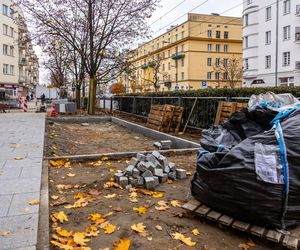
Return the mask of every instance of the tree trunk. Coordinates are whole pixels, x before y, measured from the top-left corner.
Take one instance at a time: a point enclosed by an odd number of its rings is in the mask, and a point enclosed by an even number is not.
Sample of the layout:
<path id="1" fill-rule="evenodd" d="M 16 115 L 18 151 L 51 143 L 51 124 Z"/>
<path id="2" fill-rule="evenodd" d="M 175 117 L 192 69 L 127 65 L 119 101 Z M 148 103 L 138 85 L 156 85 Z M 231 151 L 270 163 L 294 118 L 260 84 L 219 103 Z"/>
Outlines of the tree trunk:
<path id="1" fill-rule="evenodd" d="M 88 106 L 88 114 L 90 115 L 94 115 L 95 113 L 95 109 L 96 93 L 96 76 L 90 76 L 89 85 L 89 89 Z"/>
<path id="2" fill-rule="evenodd" d="M 81 108 L 81 104 L 80 106 L 81 103 L 81 99 L 80 101 L 81 97 L 80 88 L 81 90 L 80 86 L 77 85 L 76 88 L 76 99 L 77 109 L 80 109 Z"/>

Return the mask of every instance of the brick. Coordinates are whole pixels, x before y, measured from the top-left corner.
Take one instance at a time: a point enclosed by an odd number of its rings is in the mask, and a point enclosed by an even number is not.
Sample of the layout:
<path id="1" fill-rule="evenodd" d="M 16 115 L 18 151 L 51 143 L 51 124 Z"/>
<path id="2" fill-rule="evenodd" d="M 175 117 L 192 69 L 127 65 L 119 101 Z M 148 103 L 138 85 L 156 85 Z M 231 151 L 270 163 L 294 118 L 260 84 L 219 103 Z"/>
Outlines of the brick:
<path id="1" fill-rule="evenodd" d="M 150 162 L 155 163 L 156 159 L 154 155 L 152 154 L 147 154 L 146 159 L 149 163 Z"/>
<path id="2" fill-rule="evenodd" d="M 131 176 L 132 176 L 134 168 L 136 168 L 132 165 L 129 165 L 126 169 L 125 171 L 126 175 Z"/>
<path id="3" fill-rule="evenodd" d="M 137 152 L 136 158 L 137 160 L 141 162 L 141 161 L 145 161 L 146 160 L 146 156 L 144 154 L 138 153 Z"/>
<path id="4" fill-rule="evenodd" d="M 176 172 L 176 178 L 179 179 L 186 179 L 187 178 L 187 174 L 186 170 L 182 169 L 177 169 Z"/>
<path id="5" fill-rule="evenodd" d="M 126 189 L 127 190 L 128 190 L 132 188 L 133 186 L 130 184 L 129 184 L 125 187 Z"/>
<path id="6" fill-rule="evenodd" d="M 156 167 L 153 163 L 149 162 L 147 164 L 147 168 L 150 172 L 151 170 L 152 175 L 153 174 L 156 168 Z"/>
<path id="7" fill-rule="evenodd" d="M 136 165 L 140 162 L 139 161 L 137 158 L 133 157 L 128 164 L 129 165 L 131 165 L 135 167 L 136 166 L 138 166 Z"/>
<path id="8" fill-rule="evenodd" d="M 138 187 L 139 186 L 138 179 L 136 178 L 130 177 L 129 179 L 129 183 L 134 187 Z"/>
<path id="9" fill-rule="evenodd" d="M 156 159 L 160 159 L 158 158 L 162 155 L 157 151 L 153 151 L 152 154 Z"/>
<path id="10" fill-rule="evenodd" d="M 141 176 L 137 178 L 138 184 L 138 186 L 144 186 L 144 178 Z"/>
<path id="11" fill-rule="evenodd" d="M 153 177 L 153 175 L 151 171 L 150 170 L 146 170 L 142 175 L 142 177 L 146 178 L 147 177 Z"/>
<path id="12" fill-rule="evenodd" d="M 137 169 L 142 172 L 146 172 L 144 171 L 148 170 L 147 167 L 147 163 L 142 161 L 143 162 L 139 162 L 137 165 Z"/>
<path id="13" fill-rule="evenodd" d="M 163 148 L 162 147 L 162 146 L 160 142 L 156 142 L 152 145 L 155 147 L 159 149 Z"/>
<path id="14" fill-rule="evenodd" d="M 164 167 L 169 165 L 169 162 L 166 157 L 162 156 L 160 156 L 158 160 L 160 164 Z"/>
<path id="15" fill-rule="evenodd" d="M 155 182 L 155 184 L 153 185 L 158 186 L 160 184 L 159 179 L 159 177 L 155 176 L 153 178 Z"/>
<path id="16" fill-rule="evenodd" d="M 123 186 L 121 187 L 126 187 L 127 186 L 129 181 L 128 178 L 129 177 L 123 177 L 125 176 L 121 177 L 120 177 L 119 181 L 119 185 Z"/>
<path id="17" fill-rule="evenodd" d="M 163 170 L 161 169 L 155 169 L 153 174 L 155 175 L 153 176 L 161 177 L 162 179 L 163 175 Z"/>
<path id="18" fill-rule="evenodd" d="M 150 189 L 154 189 L 155 185 L 155 179 L 152 177 L 147 177 L 143 179 L 145 180 L 145 186 L 146 188 L 152 190 Z"/>
<path id="19" fill-rule="evenodd" d="M 170 169 L 169 166 L 166 166 L 166 168 L 165 166 L 163 170 L 165 174 L 166 172 L 167 174 L 170 173 Z"/>
<path id="20" fill-rule="evenodd" d="M 161 168 L 162 170 L 162 165 L 161 164 L 157 159 L 154 164 L 155 166 L 155 168 Z"/>
<path id="21" fill-rule="evenodd" d="M 160 184 L 161 183 L 165 183 L 168 179 L 168 174 L 164 173 L 163 176 L 164 177 L 159 177 Z"/>
<path id="22" fill-rule="evenodd" d="M 170 140 L 162 140 L 164 141 L 160 141 L 160 144 L 164 147 L 166 147 L 171 148 L 172 144 L 172 141 Z"/>
<path id="23" fill-rule="evenodd" d="M 168 177 L 172 180 L 176 180 L 176 172 L 170 172 L 168 175 Z"/>
<path id="24" fill-rule="evenodd" d="M 120 178 L 124 176 L 124 174 L 122 173 L 115 173 L 114 175 L 114 179 L 115 178 L 117 183 L 120 183 Z"/>
<path id="25" fill-rule="evenodd" d="M 136 178 L 140 175 L 140 171 L 136 168 L 135 167 L 132 171 L 132 177 Z"/>
<path id="26" fill-rule="evenodd" d="M 171 163 L 170 161 L 168 165 L 171 171 L 176 171 L 176 164 L 172 162 Z"/>

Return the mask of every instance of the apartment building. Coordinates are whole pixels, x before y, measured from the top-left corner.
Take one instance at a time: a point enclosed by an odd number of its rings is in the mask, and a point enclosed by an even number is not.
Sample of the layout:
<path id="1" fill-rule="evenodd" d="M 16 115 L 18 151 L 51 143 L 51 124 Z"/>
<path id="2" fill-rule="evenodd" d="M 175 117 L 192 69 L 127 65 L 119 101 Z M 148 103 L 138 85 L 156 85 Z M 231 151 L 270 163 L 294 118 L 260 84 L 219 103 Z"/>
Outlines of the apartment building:
<path id="1" fill-rule="evenodd" d="M 239 58 L 242 66 L 242 18 L 221 16 L 217 14 L 208 15 L 198 14 L 188 14 L 188 20 L 180 25 L 173 26 L 163 34 L 146 43 L 141 45 L 136 49 L 131 52 L 132 56 L 130 62 L 133 67 L 123 77 L 123 82 L 125 82 L 127 92 L 135 91 L 135 85 L 137 90 L 148 91 L 153 91 L 156 85 L 157 90 L 161 91 L 174 90 L 183 90 L 213 88 L 220 88 L 229 86 L 228 76 L 216 69 L 220 64 L 225 63 L 231 58 Z M 236 82 L 236 87 L 241 86 L 242 80 L 238 79 Z"/>
<path id="2" fill-rule="evenodd" d="M 25 95 L 33 91 L 39 80 L 39 67 L 38 58 L 34 52 L 27 27 L 24 21 L 23 14 L 20 8 L 13 4 L 12 0 L 0 0 L 1 7 L 0 20 L 0 68 L 3 68 L 0 71 L 0 89 L 10 95 L 16 97 L 20 95 Z"/>
<path id="3" fill-rule="evenodd" d="M 243 33 L 244 44 L 243 49 L 244 71 L 243 87 L 288 86 L 300 85 L 300 0 L 249 0 L 244 2 L 243 20 L 244 18 Z"/>

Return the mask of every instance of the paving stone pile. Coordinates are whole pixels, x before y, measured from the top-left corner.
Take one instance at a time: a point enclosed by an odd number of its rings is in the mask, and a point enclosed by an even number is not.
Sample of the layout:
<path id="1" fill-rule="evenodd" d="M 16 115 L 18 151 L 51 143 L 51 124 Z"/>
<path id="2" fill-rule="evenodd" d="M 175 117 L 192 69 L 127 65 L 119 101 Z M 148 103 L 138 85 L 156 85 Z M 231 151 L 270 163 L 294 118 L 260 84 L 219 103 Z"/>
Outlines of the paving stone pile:
<path id="1" fill-rule="evenodd" d="M 157 151 L 154 151 L 150 154 L 145 155 L 139 153 L 134 157 L 130 160 L 128 167 L 123 171 L 117 172 L 114 176 L 118 184 L 127 189 L 134 187 L 144 187 L 147 189 L 152 190 L 160 184 L 165 182 L 169 179 L 173 181 L 177 179 L 183 179 L 187 178 L 186 170 L 182 169 L 177 169 L 175 163 L 169 162 L 167 158 L 162 155 Z"/>
<path id="2" fill-rule="evenodd" d="M 155 142 L 153 145 L 160 150 L 170 150 L 172 145 L 172 141 L 170 140 L 162 140 L 164 141 Z"/>

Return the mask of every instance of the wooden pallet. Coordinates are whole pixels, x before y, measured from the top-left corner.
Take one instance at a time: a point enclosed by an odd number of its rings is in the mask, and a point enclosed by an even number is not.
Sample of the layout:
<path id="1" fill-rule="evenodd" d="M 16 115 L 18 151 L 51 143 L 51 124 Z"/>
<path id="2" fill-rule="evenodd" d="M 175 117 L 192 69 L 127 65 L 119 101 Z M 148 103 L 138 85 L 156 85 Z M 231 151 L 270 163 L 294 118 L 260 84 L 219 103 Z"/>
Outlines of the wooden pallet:
<path id="1" fill-rule="evenodd" d="M 177 135 L 179 132 L 179 131 L 181 123 L 184 110 L 184 108 L 182 107 L 176 106 L 175 109 L 173 116 L 173 118 L 171 122 L 170 129 L 168 132 L 175 132 Z"/>
<path id="2" fill-rule="evenodd" d="M 215 125 L 217 125 L 221 124 L 225 122 L 236 112 L 242 110 L 242 109 L 247 108 L 248 104 L 247 103 L 229 102 L 220 101 L 218 107 L 215 121 Z"/>
<path id="3" fill-rule="evenodd" d="M 174 115 L 175 110 L 176 112 L 176 107 L 172 105 L 153 105 L 151 108 L 150 114 L 149 114 L 146 126 L 153 129 L 163 132 L 169 132 L 171 127 Z"/>
<path id="4" fill-rule="evenodd" d="M 197 215 L 201 217 L 214 222 L 219 223 L 224 226 L 232 228 L 241 231 L 246 232 L 259 237 L 282 245 L 288 249 L 296 250 L 300 249 L 300 239 L 296 236 L 291 233 L 287 235 L 282 232 L 280 232 L 251 224 L 246 222 L 240 221 L 214 210 L 198 201 L 194 200 L 191 200 L 182 206 L 184 209 Z"/>

